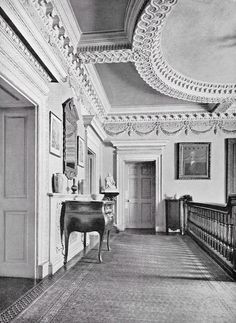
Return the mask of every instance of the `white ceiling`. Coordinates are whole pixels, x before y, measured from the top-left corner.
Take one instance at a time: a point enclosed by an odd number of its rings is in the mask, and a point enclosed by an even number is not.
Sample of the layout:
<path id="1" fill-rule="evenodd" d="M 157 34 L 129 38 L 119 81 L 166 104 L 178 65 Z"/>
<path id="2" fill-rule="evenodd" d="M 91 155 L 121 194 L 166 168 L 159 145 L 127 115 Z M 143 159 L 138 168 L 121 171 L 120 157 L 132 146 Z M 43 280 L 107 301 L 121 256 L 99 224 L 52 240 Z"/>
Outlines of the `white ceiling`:
<path id="1" fill-rule="evenodd" d="M 230 0 L 173 0 L 177 2 L 172 6 L 171 11 L 167 15 L 161 27 L 161 50 L 163 56 L 172 69 L 178 73 L 189 78 L 193 81 L 208 82 L 211 89 L 211 84 L 222 83 L 232 84 L 233 89 L 231 93 L 235 94 L 236 73 L 236 1 Z M 140 112 L 193 111 L 210 111 L 220 100 L 195 100 L 199 102 L 212 102 L 212 104 L 200 104 L 192 102 L 188 97 L 188 102 L 165 95 L 148 85 L 140 76 L 132 62 L 122 63 L 110 63 L 91 65 L 90 69 L 94 69 L 93 75 L 97 75 L 100 93 L 109 100 L 110 113 Z M 127 16 L 137 14 L 130 21 L 136 22 L 136 27 L 142 13 L 137 9 L 135 13 L 135 8 L 147 8 L 148 0 L 68 0 L 71 5 L 76 22 L 82 34 L 80 40 L 78 38 L 78 51 L 84 46 L 85 51 L 93 50 L 99 48 L 103 51 L 108 42 L 107 34 L 113 35 L 111 45 L 121 44 L 120 36 L 117 32 L 127 33 Z M 163 93 L 173 94 L 169 91 Z M 165 0 L 159 3 L 165 4 Z M 153 16 L 160 14 L 156 12 Z"/>
<path id="2" fill-rule="evenodd" d="M 142 112 L 146 111 L 153 112 L 160 112 L 164 109 L 167 111 L 177 111 L 187 109 L 196 111 L 199 110 L 204 110 L 203 107 L 198 104 L 176 99 L 162 94 L 153 89 L 148 85 L 144 81 L 139 75 L 134 66 L 133 63 L 111 63 L 109 64 L 96 64 L 97 71 L 110 104 L 112 108 L 111 112 L 115 113 L 133 111 Z"/>
<path id="3" fill-rule="evenodd" d="M 161 41 L 162 49 L 165 58 L 172 67 L 179 72 L 194 79 L 214 83 L 236 83 L 236 3 L 231 0 L 198 1 L 194 0 L 180 0 L 172 9 L 167 19 L 165 27 L 163 28 Z"/>
<path id="4" fill-rule="evenodd" d="M 110 31 L 119 31 L 124 30 L 124 20 L 126 8 L 129 0 L 70 0 L 71 5 L 73 9 L 74 13 L 78 20 L 80 28 L 83 33 L 94 33 Z"/>

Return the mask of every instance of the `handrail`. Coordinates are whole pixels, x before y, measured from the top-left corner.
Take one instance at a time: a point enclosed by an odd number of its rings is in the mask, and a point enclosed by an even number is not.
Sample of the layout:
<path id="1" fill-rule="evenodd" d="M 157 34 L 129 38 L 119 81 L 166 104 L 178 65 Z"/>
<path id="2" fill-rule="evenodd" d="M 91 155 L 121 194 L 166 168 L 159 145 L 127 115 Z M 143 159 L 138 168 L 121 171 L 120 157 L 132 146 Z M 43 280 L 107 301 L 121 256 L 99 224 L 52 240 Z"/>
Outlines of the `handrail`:
<path id="1" fill-rule="evenodd" d="M 227 211 L 228 209 L 228 204 L 224 204 L 210 203 L 205 203 L 189 201 L 188 204 L 190 205 L 194 205 L 199 207 L 203 207 L 203 208 L 216 210 L 223 211 Z"/>
<path id="2" fill-rule="evenodd" d="M 221 262 L 225 268 L 230 270 L 234 274 L 236 274 L 236 194 L 229 196 L 227 204 L 200 203 L 191 201 L 191 196 L 186 199 L 183 198 L 183 206 L 186 230 L 190 235 Z"/>

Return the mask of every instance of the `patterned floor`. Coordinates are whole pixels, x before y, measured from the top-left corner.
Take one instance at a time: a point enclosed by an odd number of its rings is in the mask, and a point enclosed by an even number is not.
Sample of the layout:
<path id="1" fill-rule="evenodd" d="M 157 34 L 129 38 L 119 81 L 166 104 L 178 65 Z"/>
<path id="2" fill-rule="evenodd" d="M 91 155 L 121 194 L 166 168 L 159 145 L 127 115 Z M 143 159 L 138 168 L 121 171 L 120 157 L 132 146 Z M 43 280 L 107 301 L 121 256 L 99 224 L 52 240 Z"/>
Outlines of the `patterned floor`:
<path id="1" fill-rule="evenodd" d="M 14 322 L 56 322 L 109 323 L 156 322 L 177 323 L 188 322 L 236 323 L 236 285 L 195 243 L 188 237 L 182 237 L 178 235 L 154 235 L 127 233 L 120 233 L 115 236 L 111 244 L 112 252 L 103 251 L 103 264 L 97 264 L 97 250 L 93 249 L 84 258 L 69 269 L 48 287 L 27 309 L 17 316 Z"/>

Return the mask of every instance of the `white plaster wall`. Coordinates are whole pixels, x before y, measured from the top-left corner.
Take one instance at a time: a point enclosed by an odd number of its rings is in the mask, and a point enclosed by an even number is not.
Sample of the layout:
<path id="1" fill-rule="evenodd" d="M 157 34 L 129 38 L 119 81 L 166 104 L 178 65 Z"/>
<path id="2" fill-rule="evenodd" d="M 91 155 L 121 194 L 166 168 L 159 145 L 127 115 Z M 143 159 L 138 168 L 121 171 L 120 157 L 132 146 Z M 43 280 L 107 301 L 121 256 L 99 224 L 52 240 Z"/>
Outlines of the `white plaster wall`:
<path id="1" fill-rule="evenodd" d="M 174 196 L 176 193 L 178 197 L 185 194 L 190 194 L 195 201 L 203 202 L 224 203 L 225 201 L 225 140 L 228 136 L 220 134 L 211 136 L 207 135 L 196 136 L 184 135 L 174 138 L 170 138 L 170 142 L 167 145 L 163 155 L 163 192 L 168 196 Z M 184 180 L 176 179 L 176 167 L 175 144 L 178 142 L 211 142 L 211 156 L 210 179 Z"/>
<path id="2" fill-rule="evenodd" d="M 162 190 L 162 198 L 160 204 L 161 216 L 157 221 L 157 225 L 160 231 L 165 231 L 165 211 L 164 200 L 165 196 L 173 196 L 177 193 L 177 197 L 186 194 L 192 195 L 194 201 L 202 202 L 225 203 L 225 188 L 226 184 L 225 179 L 226 175 L 225 170 L 225 139 L 228 138 L 233 137 L 233 135 L 227 135 L 220 132 L 216 135 L 212 133 L 197 135 L 191 134 L 187 135 L 183 134 L 172 136 L 160 136 L 156 137 L 152 136 L 142 137 L 141 139 L 152 139 L 156 138 L 158 140 L 163 139 L 168 140 L 168 142 L 163 150 L 162 161 L 162 176 L 161 180 Z M 182 142 L 211 142 L 211 178 L 208 180 L 184 180 L 176 179 L 176 169 L 177 155 L 176 144 Z M 103 164 L 103 172 L 106 173 L 108 171 L 116 175 L 116 170 L 113 165 L 114 148 L 106 146 L 104 149 Z M 135 139 L 140 140 L 140 136 L 126 136 L 122 135 L 122 140 L 133 140 Z"/>
<path id="3" fill-rule="evenodd" d="M 104 185 L 104 180 L 108 173 L 111 173 L 116 181 L 116 168 L 115 155 L 115 151 L 114 147 L 110 144 L 106 144 L 103 148 L 103 160 L 102 179 L 102 185 Z"/>
<path id="4" fill-rule="evenodd" d="M 76 99 L 72 90 L 69 86 L 68 83 L 60 84 L 55 83 L 51 83 L 50 90 L 47 103 L 48 107 L 48 111 L 52 111 L 59 119 L 63 120 L 63 109 L 62 104 L 68 99 L 73 97 L 75 105 L 76 105 L 79 116 L 78 125 L 78 135 L 84 139 L 84 129 L 80 106 Z M 52 192 L 52 177 L 54 173 L 63 173 L 63 154 L 61 154 L 61 157 L 58 157 L 49 153 L 49 183 L 48 192 Z M 76 181 L 84 179 L 84 168 L 78 166 L 78 173 Z M 65 177 L 64 193 L 66 193 L 66 188 L 72 186 L 72 181 L 68 181 Z M 48 127 L 49 125 L 49 119 L 48 120 Z M 62 125 L 63 128 L 63 122 Z M 49 118 L 49 114 L 48 117 Z"/>
<path id="5" fill-rule="evenodd" d="M 91 127 L 88 127 L 87 136 L 88 134 L 88 148 L 90 148 L 96 155 L 96 168 L 95 175 L 96 173 L 95 180 L 95 189 L 94 193 L 99 193 L 102 180 L 103 172 L 103 143 L 96 133 L 95 132 Z"/>

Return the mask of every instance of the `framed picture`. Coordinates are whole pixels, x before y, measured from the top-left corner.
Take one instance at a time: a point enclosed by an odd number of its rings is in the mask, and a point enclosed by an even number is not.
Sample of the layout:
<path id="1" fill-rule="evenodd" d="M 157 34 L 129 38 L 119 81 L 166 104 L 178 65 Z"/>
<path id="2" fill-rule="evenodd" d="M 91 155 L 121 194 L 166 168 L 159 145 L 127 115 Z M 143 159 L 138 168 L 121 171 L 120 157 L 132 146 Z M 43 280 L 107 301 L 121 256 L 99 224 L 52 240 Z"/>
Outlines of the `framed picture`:
<path id="1" fill-rule="evenodd" d="M 201 143 L 179 143 L 178 148 L 177 177 L 179 179 L 210 179 L 210 152 L 211 144 L 207 142 L 203 142 Z"/>
<path id="2" fill-rule="evenodd" d="M 56 115 L 51 112 L 50 113 L 50 136 L 49 149 L 50 153 L 59 157 L 61 156 L 62 150 L 62 122 Z"/>
<path id="3" fill-rule="evenodd" d="M 77 157 L 77 161 L 79 166 L 84 167 L 85 163 L 85 143 L 83 139 L 81 137 L 77 136 L 77 155 L 78 153 Z"/>

